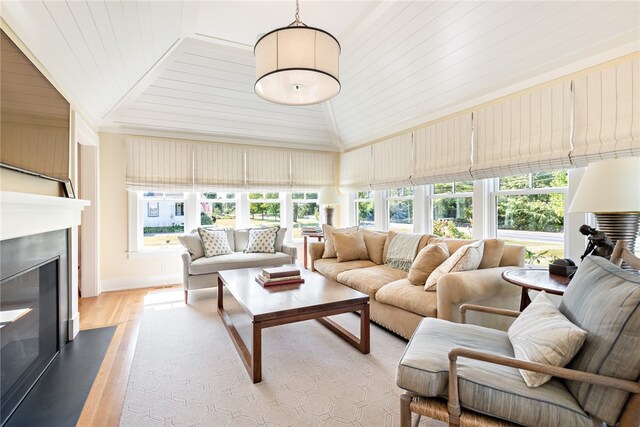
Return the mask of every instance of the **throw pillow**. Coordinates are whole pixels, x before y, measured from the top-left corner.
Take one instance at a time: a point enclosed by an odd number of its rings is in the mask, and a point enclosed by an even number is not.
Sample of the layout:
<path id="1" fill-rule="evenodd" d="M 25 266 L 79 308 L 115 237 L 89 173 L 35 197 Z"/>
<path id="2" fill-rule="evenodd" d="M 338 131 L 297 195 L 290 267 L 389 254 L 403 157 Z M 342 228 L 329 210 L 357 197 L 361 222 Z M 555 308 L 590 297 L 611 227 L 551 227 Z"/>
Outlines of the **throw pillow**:
<path id="1" fill-rule="evenodd" d="M 552 301 L 547 296 L 543 290 L 532 302 L 516 319 L 508 330 L 508 336 L 514 350 L 514 354 L 517 359 L 561 367 L 565 366 L 575 356 L 582 346 L 585 340 L 587 332 L 573 324 L 563 315 Z M 528 387 L 539 387 L 550 380 L 551 376 L 536 372 L 520 369 L 520 373 Z"/>
<path id="2" fill-rule="evenodd" d="M 205 257 L 210 257 L 220 255 L 228 254 L 232 253 L 228 240 L 226 229 L 210 229 L 199 227 L 198 229 L 198 233 L 201 239 Z"/>
<path id="3" fill-rule="evenodd" d="M 366 246 L 369 259 L 375 263 L 379 265 L 383 263 L 383 255 L 384 245 L 386 241 L 387 236 L 386 232 L 377 231 L 365 229 L 362 229 L 363 238 Z"/>
<path id="4" fill-rule="evenodd" d="M 482 259 L 478 269 L 492 268 L 499 267 L 500 261 L 502 257 L 504 251 L 505 241 L 498 239 L 484 239 L 484 251 Z"/>
<path id="5" fill-rule="evenodd" d="M 323 223 L 323 233 L 325 241 L 324 250 L 322 258 L 336 258 L 337 256 L 334 243 L 333 233 L 338 232 L 345 232 L 349 233 L 358 230 L 358 226 L 354 226 L 346 228 L 337 228 Z"/>
<path id="6" fill-rule="evenodd" d="M 275 253 L 275 244 L 279 227 L 274 227 L 268 228 L 249 229 L 249 237 L 247 245 L 243 252 L 248 253 Z"/>
<path id="7" fill-rule="evenodd" d="M 426 281 L 425 286 L 425 291 L 437 291 L 437 281 L 444 275 L 453 272 L 476 270 L 482 260 L 484 244 L 483 240 L 462 246 L 456 251 L 430 274 Z"/>
<path id="8" fill-rule="evenodd" d="M 420 251 L 412 264 L 408 275 L 408 279 L 413 285 L 420 286 L 425 285 L 427 279 L 435 269 L 445 261 L 449 256 L 449 252 L 445 243 L 438 243 L 436 244 L 430 244 Z"/>
<path id="9" fill-rule="evenodd" d="M 395 238 L 398 233 L 394 231 L 388 231 L 383 250 L 383 260 L 382 258 L 383 263 L 385 263 L 388 257 L 388 252 L 391 245 L 392 240 Z"/>
<path id="10" fill-rule="evenodd" d="M 179 241 L 185 248 L 190 254 L 193 260 L 203 257 L 205 255 L 201 239 L 199 235 L 194 233 L 195 234 L 187 234 L 178 236 Z"/>
<path id="11" fill-rule="evenodd" d="M 350 233 L 334 232 L 333 235 L 336 253 L 338 262 L 343 262 L 357 260 L 369 260 L 367 249 L 362 231 L 358 230 Z"/>

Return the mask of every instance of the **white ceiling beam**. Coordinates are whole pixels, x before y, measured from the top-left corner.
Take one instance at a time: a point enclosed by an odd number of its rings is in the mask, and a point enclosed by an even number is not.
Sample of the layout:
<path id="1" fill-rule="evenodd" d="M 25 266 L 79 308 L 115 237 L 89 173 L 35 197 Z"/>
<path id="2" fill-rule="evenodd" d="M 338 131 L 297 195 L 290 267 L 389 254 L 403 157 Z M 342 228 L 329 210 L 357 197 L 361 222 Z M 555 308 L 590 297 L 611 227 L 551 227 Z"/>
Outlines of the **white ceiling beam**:
<path id="1" fill-rule="evenodd" d="M 182 4 L 181 34 L 182 38 L 192 37 L 196 34 L 196 30 L 197 26 L 199 13 L 200 9 L 200 1 L 183 1 Z"/>

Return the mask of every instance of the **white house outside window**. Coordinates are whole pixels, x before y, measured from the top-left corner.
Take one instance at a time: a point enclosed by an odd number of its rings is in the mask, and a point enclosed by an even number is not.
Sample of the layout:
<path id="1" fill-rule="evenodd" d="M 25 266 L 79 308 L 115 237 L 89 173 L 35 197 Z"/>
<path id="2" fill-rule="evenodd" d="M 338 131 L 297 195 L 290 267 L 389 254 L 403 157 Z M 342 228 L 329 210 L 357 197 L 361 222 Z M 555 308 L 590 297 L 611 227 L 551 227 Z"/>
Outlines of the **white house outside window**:
<path id="1" fill-rule="evenodd" d="M 183 193 L 144 192 L 140 200 L 143 217 L 141 230 L 143 247 L 155 247 L 179 245 L 177 236 L 184 233 L 184 207 L 185 198 Z"/>

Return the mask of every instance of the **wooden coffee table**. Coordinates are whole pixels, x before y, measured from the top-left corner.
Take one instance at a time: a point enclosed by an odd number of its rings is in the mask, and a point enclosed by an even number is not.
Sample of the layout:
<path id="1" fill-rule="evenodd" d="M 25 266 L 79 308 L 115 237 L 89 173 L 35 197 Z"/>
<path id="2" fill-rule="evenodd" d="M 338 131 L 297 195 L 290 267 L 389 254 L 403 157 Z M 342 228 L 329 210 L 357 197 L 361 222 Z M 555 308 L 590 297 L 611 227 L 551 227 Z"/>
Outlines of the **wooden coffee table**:
<path id="1" fill-rule="evenodd" d="M 266 288 L 255 282 L 255 276 L 261 272 L 263 268 L 248 268 L 222 271 L 218 273 L 218 312 L 246 368 L 254 383 L 261 382 L 261 363 L 262 329 L 280 325 L 315 319 L 364 354 L 369 354 L 370 348 L 369 296 L 317 274 L 301 269 L 301 274 L 306 282 L 298 285 L 279 285 Z M 223 290 L 225 286 L 252 321 L 252 346 L 250 351 L 238 332 L 223 304 Z M 360 311 L 360 338 L 326 317 L 339 314 Z"/>

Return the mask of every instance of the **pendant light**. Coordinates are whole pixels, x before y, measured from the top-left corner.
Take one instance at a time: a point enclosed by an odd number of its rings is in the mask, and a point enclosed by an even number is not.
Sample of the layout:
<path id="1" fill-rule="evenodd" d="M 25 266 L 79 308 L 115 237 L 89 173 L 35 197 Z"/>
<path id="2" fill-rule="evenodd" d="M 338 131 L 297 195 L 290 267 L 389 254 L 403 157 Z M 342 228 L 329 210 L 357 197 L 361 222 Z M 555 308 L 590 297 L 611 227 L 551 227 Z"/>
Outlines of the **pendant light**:
<path id="1" fill-rule="evenodd" d="M 339 65 L 340 45 L 336 38 L 324 30 L 305 25 L 299 18 L 299 4 L 296 0 L 295 20 L 286 27 L 278 28 L 260 37 L 254 48 L 256 64 L 256 81 L 254 87 L 256 94 L 267 101 L 287 105 L 307 105 L 320 103 L 330 99 L 338 94 L 341 87 L 339 79 Z"/>

